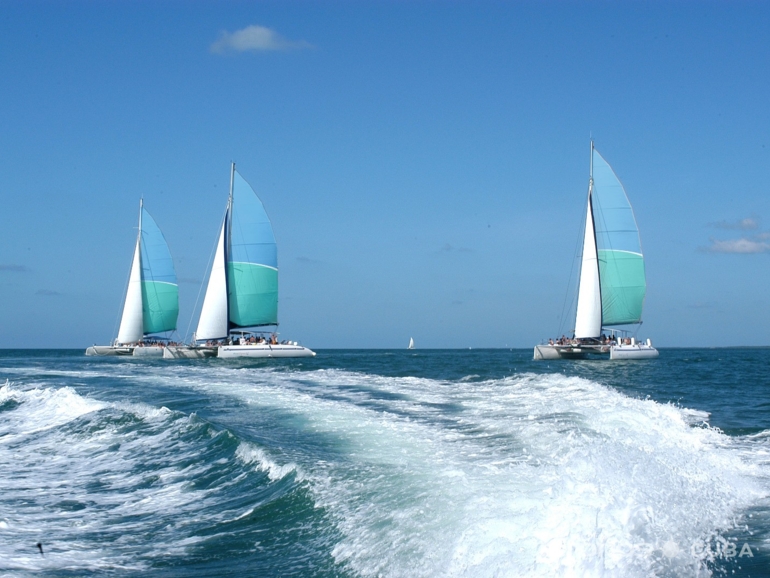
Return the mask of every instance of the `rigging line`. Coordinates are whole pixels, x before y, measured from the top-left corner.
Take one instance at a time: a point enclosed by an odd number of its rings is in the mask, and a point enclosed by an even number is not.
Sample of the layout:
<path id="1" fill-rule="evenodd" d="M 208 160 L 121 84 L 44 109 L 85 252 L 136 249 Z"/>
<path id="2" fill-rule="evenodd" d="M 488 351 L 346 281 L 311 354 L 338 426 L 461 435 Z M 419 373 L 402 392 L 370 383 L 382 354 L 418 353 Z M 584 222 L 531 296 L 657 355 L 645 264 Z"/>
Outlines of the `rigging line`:
<path id="1" fill-rule="evenodd" d="M 581 239 L 584 233 L 585 221 L 581 216 L 580 221 L 581 225 L 578 230 L 578 236 L 576 241 L 567 285 L 565 293 L 562 311 L 560 317 L 560 322 L 558 330 L 558 333 L 563 333 L 564 325 L 564 320 L 567 298 L 570 293 L 570 289 L 576 260 L 583 253 L 580 251 L 581 245 Z M 574 292 L 568 308 L 571 310 L 576 294 Z"/>
<path id="2" fill-rule="evenodd" d="M 190 336 L 190 330 L 193 319 L 197 310 L 201 292 L 205 283 L 200 284 L 195 304 L 191 314 L 187 329 L 183 340 L 187 341 L 188 336 Z M 219 243 L 219 237 L 221 233 L 220 227 L 216 236 L 214 245 L 212 248 L 206 270 L 209 271 L 209 280 L 210 282 L 211 268 L 217 247 Z M 221 221 L 223 222 L 227 214 L 227 207 Z M 226 262 L 225 264 L 225 275 L 226 273 Z"/>
<path id="3" fill-rule="evenodd" d="M 117 340 L 118 332 L 118 326 L 122 318 L 123 311 L 125 308 L 125 302 L 127 294 L 132 268 L 133 270 L 133 258 L 135 254 L 136 250 L 136 245 L 135 243 L 132 252 L 132 256 L 131 263 L 126 279 L 124 287 L 123 298 L 123 306 L 118 309 L 118 315 L 115 322 L 113 329 L 113 343 Z"/>

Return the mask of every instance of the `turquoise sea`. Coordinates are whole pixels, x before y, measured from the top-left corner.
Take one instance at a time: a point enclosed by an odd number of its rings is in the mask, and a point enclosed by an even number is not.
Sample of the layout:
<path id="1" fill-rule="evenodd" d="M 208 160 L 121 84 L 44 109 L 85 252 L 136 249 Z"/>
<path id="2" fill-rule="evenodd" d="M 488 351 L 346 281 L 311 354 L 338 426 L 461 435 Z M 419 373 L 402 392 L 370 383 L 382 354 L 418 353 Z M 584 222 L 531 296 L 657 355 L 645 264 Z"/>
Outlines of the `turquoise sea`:
<path id="1" fill-rule="evenodd" d="M 738 349 L 663 349 L 654 361 L 532 361 L 532 350 L 320 350 L 314 359 L 241 362 L 218 360 L 149 361 L 118 358 L 86 358 L 81 350 L 4 350 L 0 359 L 0 576 L 272 576 L 417 577 L 590 576 L 770 576 L 770 348 Z"/>

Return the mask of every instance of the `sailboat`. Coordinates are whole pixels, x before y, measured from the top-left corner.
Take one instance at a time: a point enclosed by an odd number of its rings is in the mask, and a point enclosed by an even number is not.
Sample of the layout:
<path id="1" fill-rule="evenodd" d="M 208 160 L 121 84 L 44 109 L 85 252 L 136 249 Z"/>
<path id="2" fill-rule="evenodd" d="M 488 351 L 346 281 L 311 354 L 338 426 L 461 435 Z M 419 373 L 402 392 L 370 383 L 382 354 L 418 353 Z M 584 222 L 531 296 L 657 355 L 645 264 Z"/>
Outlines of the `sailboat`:
<path id="1" fill-rule="evenodd" d="M 165 358 L 218 356 L 224 358 L 250 357 L 254 358 L 301 357 L 315 356 L 315 352 L 294 342 L 278 342 L 275 332 L 260 332 L 259 328 L 278 325 L 278 281 L 277 248 L 272 226 L 261 202 L 251 187 L 236 170 L 233 162 L 231 166 L 229 199 L 219 235 L 198 324 L 190 347 L 168 347 L 164 352 Z"/>
<path id="2" fill-rule="evenodd" d="M 95 345 L 86 349 L 86 355 L 125 355 L 162 357 L 164 348 L 159 342 L 160 338 L 156 334 L 175 330 L 178 316 L 178 285 L 171 255 L 164 237 L 154 220 L 143 206 L 143 200 L 140 201 L 139 227 L 122 314 L 118 335 L 111 345 L 101 346 Z"/>
<path id="3" fill-rule="evenodd" d="M 605 357 L 612 359 L 650 359 L 660 355 L 648 338 L 645 342 L 625 336 L 625 332 L 614 327 L 635 324 L 640 325 L 646 289 L 645 269 L 639 233 L 633 211 L 625 191 L 610 165 L 596 150 L 592 140 L 589 183 L 575 324 L 573 337 L 535 346 L 534 359 Z M 606 337 L 605 330 L 612 335 Z"/>
<path id="4" fill-rule="evenodd" d="M 413 338 L 410 337 L 409 343 L 408 345 L 408 349 L 415 349 L 414 341 Z"/>

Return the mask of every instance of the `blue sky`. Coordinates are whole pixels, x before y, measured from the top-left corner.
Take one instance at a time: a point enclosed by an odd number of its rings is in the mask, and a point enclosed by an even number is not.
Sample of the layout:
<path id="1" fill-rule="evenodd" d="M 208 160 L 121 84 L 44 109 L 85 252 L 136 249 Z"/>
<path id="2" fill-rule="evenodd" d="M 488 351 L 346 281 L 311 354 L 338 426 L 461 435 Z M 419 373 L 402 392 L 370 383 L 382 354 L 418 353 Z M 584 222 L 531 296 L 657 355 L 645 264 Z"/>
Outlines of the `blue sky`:
<path id="1" fill-rule="evenodd" d="M 0 347 L 78 347 L 107 342 L 115 335 L 135 239 L 140 196 L 167 238 L 180 282 L 180 333 L 188 330 L 225 206 L 231 159 L 259 194 L 273 223 L 279 249 L 281 335 L 314 347 L 405 347 L 411 335 L 419 347 L 525 347 L 572 328 L 572 314 L 562 312 L 575 296 L 569 281 L 584 213 L 590 137 L 621 179 L 634 207 L 647 263 L 648 290 L 641 335 L 662 346 L 770 345 L 770 42 L 770 3 L 750 2 L 38 2 L 3 2 L 0 9 L 0 232 Z"/>

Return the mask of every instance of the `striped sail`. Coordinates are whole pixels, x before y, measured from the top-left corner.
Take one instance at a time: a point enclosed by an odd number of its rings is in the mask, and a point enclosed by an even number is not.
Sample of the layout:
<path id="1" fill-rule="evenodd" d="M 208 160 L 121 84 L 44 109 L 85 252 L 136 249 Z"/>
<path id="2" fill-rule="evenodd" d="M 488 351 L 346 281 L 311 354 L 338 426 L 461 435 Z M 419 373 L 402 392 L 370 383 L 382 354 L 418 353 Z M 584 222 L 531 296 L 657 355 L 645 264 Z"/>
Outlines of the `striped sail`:
<path id="1" fill-rule="evenodd" d="M 233 168 L 232 183 L 232 201 L 230 214 L 229 241 L 227 252 L 227 275 L 229 318 L 231 327 L 249 327 L 267 325 L 277 325 L 278 283 L 277 248 L 272 226 L 261 202 L 251 187 Z"/>
<path id="2" fill-rule="evenodd" d="M 142 206 L 141 249 L 141 281 L 143 324 L 143 331 L 144 335 L 175 330 L 177 326 L 177 321 L 179 309 L 178 302 L 178 287 L 172 258 L 168 246 L 162 233 L 149 213 Z"/>
<path id="3" fill-rule="evenodd" d="M 646 291 L 645 270 L 639 234 L 632 208 L 624 189 L 611 167 L 596 150 L 592 148 L 593 180 L 592 203 L 601 290 L 602 316 L 602 326 L 608 326 L 637 323 L 641 321 L 642 309 Z"/>
<path id="4" fill-rule="evenodd" d="M 175 330 L 178 314 L 178 288 L 172 258 L 164 237 L 154 220 L 140 202 L 139 232 L 132 262 L 131 271 L 117 341 L 126 344 L 139 342 L 145 335 Z"/>

